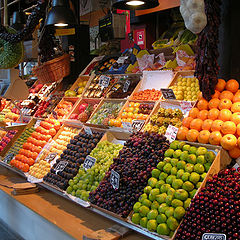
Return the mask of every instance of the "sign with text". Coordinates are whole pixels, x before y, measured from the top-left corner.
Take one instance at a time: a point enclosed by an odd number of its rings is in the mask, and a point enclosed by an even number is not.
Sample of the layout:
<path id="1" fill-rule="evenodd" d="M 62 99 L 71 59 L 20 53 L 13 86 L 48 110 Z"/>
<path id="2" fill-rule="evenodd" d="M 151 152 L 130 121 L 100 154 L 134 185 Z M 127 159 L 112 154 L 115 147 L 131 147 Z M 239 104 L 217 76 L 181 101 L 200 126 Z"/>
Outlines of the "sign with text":
<path id="1" fill-rule="evenodd" d="M 187 112 L 191 110 L 192 108 L 192 103 L 189 101 L 181 101 L 180 105 L 183 111 Z"/>
<path id="2" fill-rule="evenodd" d="M 13 153 L 8 153 L 10 154 L 7 154 L 3 160 L 3 162 L 7 163 L 13 159 L 14 155 Z"/>
<path id="3" fill-rule="evenodd" d="M 96 159 L 90 156 L 87 156 L 83 164 L 83 168 L 86 170 L 90 169 L 95 165 L 96 161 Z"/>
<path id="4" fill-rule="evenodd" d="M 55 153 L 50 153 L 45 159 L 45 161 L 50 162 L 54 160 L 57 155 L 56 151 Z"/>
<path id="5" fill-rule="evenodd" d="M 176 99 L 176 97 L 172 89 L 166 89 L 162 88 L 161 90 L 162 94 L 165 99 Z"/>
<path id="6" fill-rule="evenodd" d="M 62 172 L 66 167 L 68 164 L 68 162 L 66 161 L 60 161 L 57 165 L 54 170 L 55 170 L 56 174 L 58 174 L 58 172 Z"/>
<path id="7" fill-rule="evenodd" d="M 129 122 L 122 122 L 122 124 L 123 128 L 129 131 L 130 132 L 132 132 L 132 124 Z"/>
<path id="8" fill-rule="evenodd" d="M 166 131 L 165 135 L 166 137 L 169 141 L 170 142 L 174 141 L 176 138 L 178 132 L 178 128 L 171 125 L 169 125 Z"/>
<path id="9" fill-rule="evenodd" d="M 91 135 L 93 135 L 92 131 L 90 127 L 84 126 L 84 130 L 86 134 Z"/>
<path id="10" fill-rule="evenodd" d="M 131 84 L 131 81 L 130 80 L 126 80 L 126 82 L 125 82 L 123 87 L 123 91 L 125 94 L 128 90 Z"/>
<path id="11" fill-rule="evenodd" d="M 34 128 L 36 128 L 40 126 L 41 120 L 37 120 L 34 126 Z"/>
<path id="12" fill-rule="evenodd" d="M 202 236 L 202 240 L 227 240 L 226 236 L 225 234 L 215 233 L 204 233 Z"/>
<path id="13" fill-rule="evenodd" d="M 109 86 L 111 78 L 107 76 L 102 75 L 100 78 L 99 83 L 100 86 L 105 87 L 105 88 Z"/>
<path id="14" fill-rule="evenodd" d="M 132 125 L 133 130 L 138 131 L 140 131 L 144 125 L 145 124 L 145 120 L 133 120 Z"/>
<path id="15" fill-rule="evenodd" d="M 111 185 L 112 185 L 114 189 L 118 189 L 119 187 L 120 176 L 116 171 L 112 170 L 111 171 L 110 179 Z"/>

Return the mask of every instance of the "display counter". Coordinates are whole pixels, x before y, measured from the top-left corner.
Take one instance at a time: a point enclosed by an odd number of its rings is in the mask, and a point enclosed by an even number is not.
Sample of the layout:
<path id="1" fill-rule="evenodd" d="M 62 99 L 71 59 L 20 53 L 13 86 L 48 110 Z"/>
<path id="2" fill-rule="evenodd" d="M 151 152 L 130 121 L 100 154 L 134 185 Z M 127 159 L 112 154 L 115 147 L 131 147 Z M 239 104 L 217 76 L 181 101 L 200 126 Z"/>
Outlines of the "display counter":
<path id="1" fill-rule="evenodd" d="M 41 189 L 38 193 L 14 196 L 10 193 L 14 190 L 8 187 L 12 185 L 12 184 L 26 182 L 23 178 L 16 174 L 0 166 L 0 196 L 1 200 L 0 209 L 0 219 L 4 221 L 7 225 L 25 239 L 62 239 L 66 240 L 75 239 L 103 239 L 105 240 L 118 239 L 119 235 L 115 235 L 106 231 L 109 228 L 116 224 L 115 223 L 105 218 L 79 206 L 74 204 L 68 200 L 61 197 L 45 189 Z M 131 232 L 121 239 L 136 240 L 147 240 L 148 238 L 134 232 Z"/>

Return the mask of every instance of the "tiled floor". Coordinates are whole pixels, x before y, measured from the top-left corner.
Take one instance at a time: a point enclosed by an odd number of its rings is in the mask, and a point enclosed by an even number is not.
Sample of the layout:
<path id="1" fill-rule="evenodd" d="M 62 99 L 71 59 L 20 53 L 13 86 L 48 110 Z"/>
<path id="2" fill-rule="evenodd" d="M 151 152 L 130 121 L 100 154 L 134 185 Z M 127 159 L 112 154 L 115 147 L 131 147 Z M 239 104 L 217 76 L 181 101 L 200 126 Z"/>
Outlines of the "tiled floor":
<path id="1" fill-rule="evenodd" d="M 13 232 L 12 229 L 11 229 L 6 225 L 5 224 L 5 223 L 0 220 L 0 240 L 25 240 L 18 235 L 16 234 L 18 233 Z"/>

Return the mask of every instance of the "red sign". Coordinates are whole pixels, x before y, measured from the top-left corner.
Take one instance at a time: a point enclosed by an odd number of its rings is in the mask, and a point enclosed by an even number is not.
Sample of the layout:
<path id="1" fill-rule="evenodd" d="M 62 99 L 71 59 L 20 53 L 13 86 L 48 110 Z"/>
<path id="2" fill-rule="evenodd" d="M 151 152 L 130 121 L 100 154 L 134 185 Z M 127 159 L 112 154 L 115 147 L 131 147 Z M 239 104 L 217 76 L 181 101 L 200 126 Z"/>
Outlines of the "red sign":
<path id="1" fill-rule="evenodd" d="M 145 49 L 146 47 L 146 42 L 145 29 L 138 29 L 134 30 L 134 41 L 141 49 Z"/>

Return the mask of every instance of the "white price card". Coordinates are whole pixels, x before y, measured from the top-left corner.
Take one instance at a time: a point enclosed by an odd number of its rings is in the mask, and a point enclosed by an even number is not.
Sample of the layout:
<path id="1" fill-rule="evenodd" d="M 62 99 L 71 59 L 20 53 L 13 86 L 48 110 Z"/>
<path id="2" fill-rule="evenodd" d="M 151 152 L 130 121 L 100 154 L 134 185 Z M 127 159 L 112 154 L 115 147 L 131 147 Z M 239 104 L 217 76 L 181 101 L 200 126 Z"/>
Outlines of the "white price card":
<path id="1" fill-rule="evenodd" d="M 60 161 L 57 165 L 54 170 L 55 170 L 56 174 L 58 174 L 58 172 L 62 172 L 66 167 L 68 164 L 68 162 L 66 161 Z"/>
<path id="2" fill-rule="evenodd" d="M 132 132 L 132 124 L 129 122 L 122 122 L 122 124 L 123 128 L 130 132 Z"/>
<path id="3" fill-rule="evenodd" d="M 171 125 L 169 125 L 166 131 L 165 135 L 166 137 L 169 141 L 170 142 L 174 141 L 176 138 L 178 132 L 178 128 Z"/>
<path id="4" fill-rule="evenodd" d="M 145 120 L 133 120 L 132 126 L 133 130 L 140 131 L 144 125 L 145 124 Z"/>
<path id="5" fill-rule="evenodd" d="M 13 159 L 14 155 L 13 153 L 10 153 L 8 154 L 4 157 L 3 162 L 7 163 L 11 160 Z"/>
<path id="6" fill-rule="evenodd" d="M 34 128 L 36 128 L 40 126 L 41 120 L 37 120 L 34 126 Z"/>
<path id="7" fill-rule="evenodd" d="M 118 189 L 119 187 L 120 176 L 116 171 L 112 170 L 111 171 L 110 179 L 111 185 L 112 185 L 114 189 Z"/>
<path id="8" fill-rule="evenodd" d="M 181 101 L 180 105 L 183 111 L 185 112 L 189 112 L 192 108 L 192 103 L 189 101 Z"/>
<path id="9" fill-rule="evenodd" d="M 226 236 L 225 234 L 215 233 L 204 233 L 202 236 L 202 240 L 227 240 Z"/>
<path id="10" fill-rule="evenodd" d="M 54 153 L 50 153 L 45 159 L 45 161 L 50 162 L 54 160 L 58 155 L 55 151 Z"/>
<path id="11" fill-rule="evenodd" d="M 126 82 L 125 82 L 123 87 L 123 91 L 125 94 L 128 90 L 131 84 L 131 81 L 130 80 L 126 80 Z"/>
<path id="12" fill-rule="evenodd" d="M 86 170 L 90 169 L 95 165 L 96 161 L 96 159 L 88 155 L 85 159 L 83 164 L 83 168 Z"/>
<path id="13" fill-rule="evenodd" d="M 84 130 L 86 134 L 91 135 L 93 135 L 92 131 L 90 127 L 84 126 Z"/>
<path id="14" fill-rule="evenodd" d="M 103 75 L 100 77 L 99 84 L 100 86 L 105 87 L 105 88 L 109 86 L 111 78 L 107 76 Z"/>

